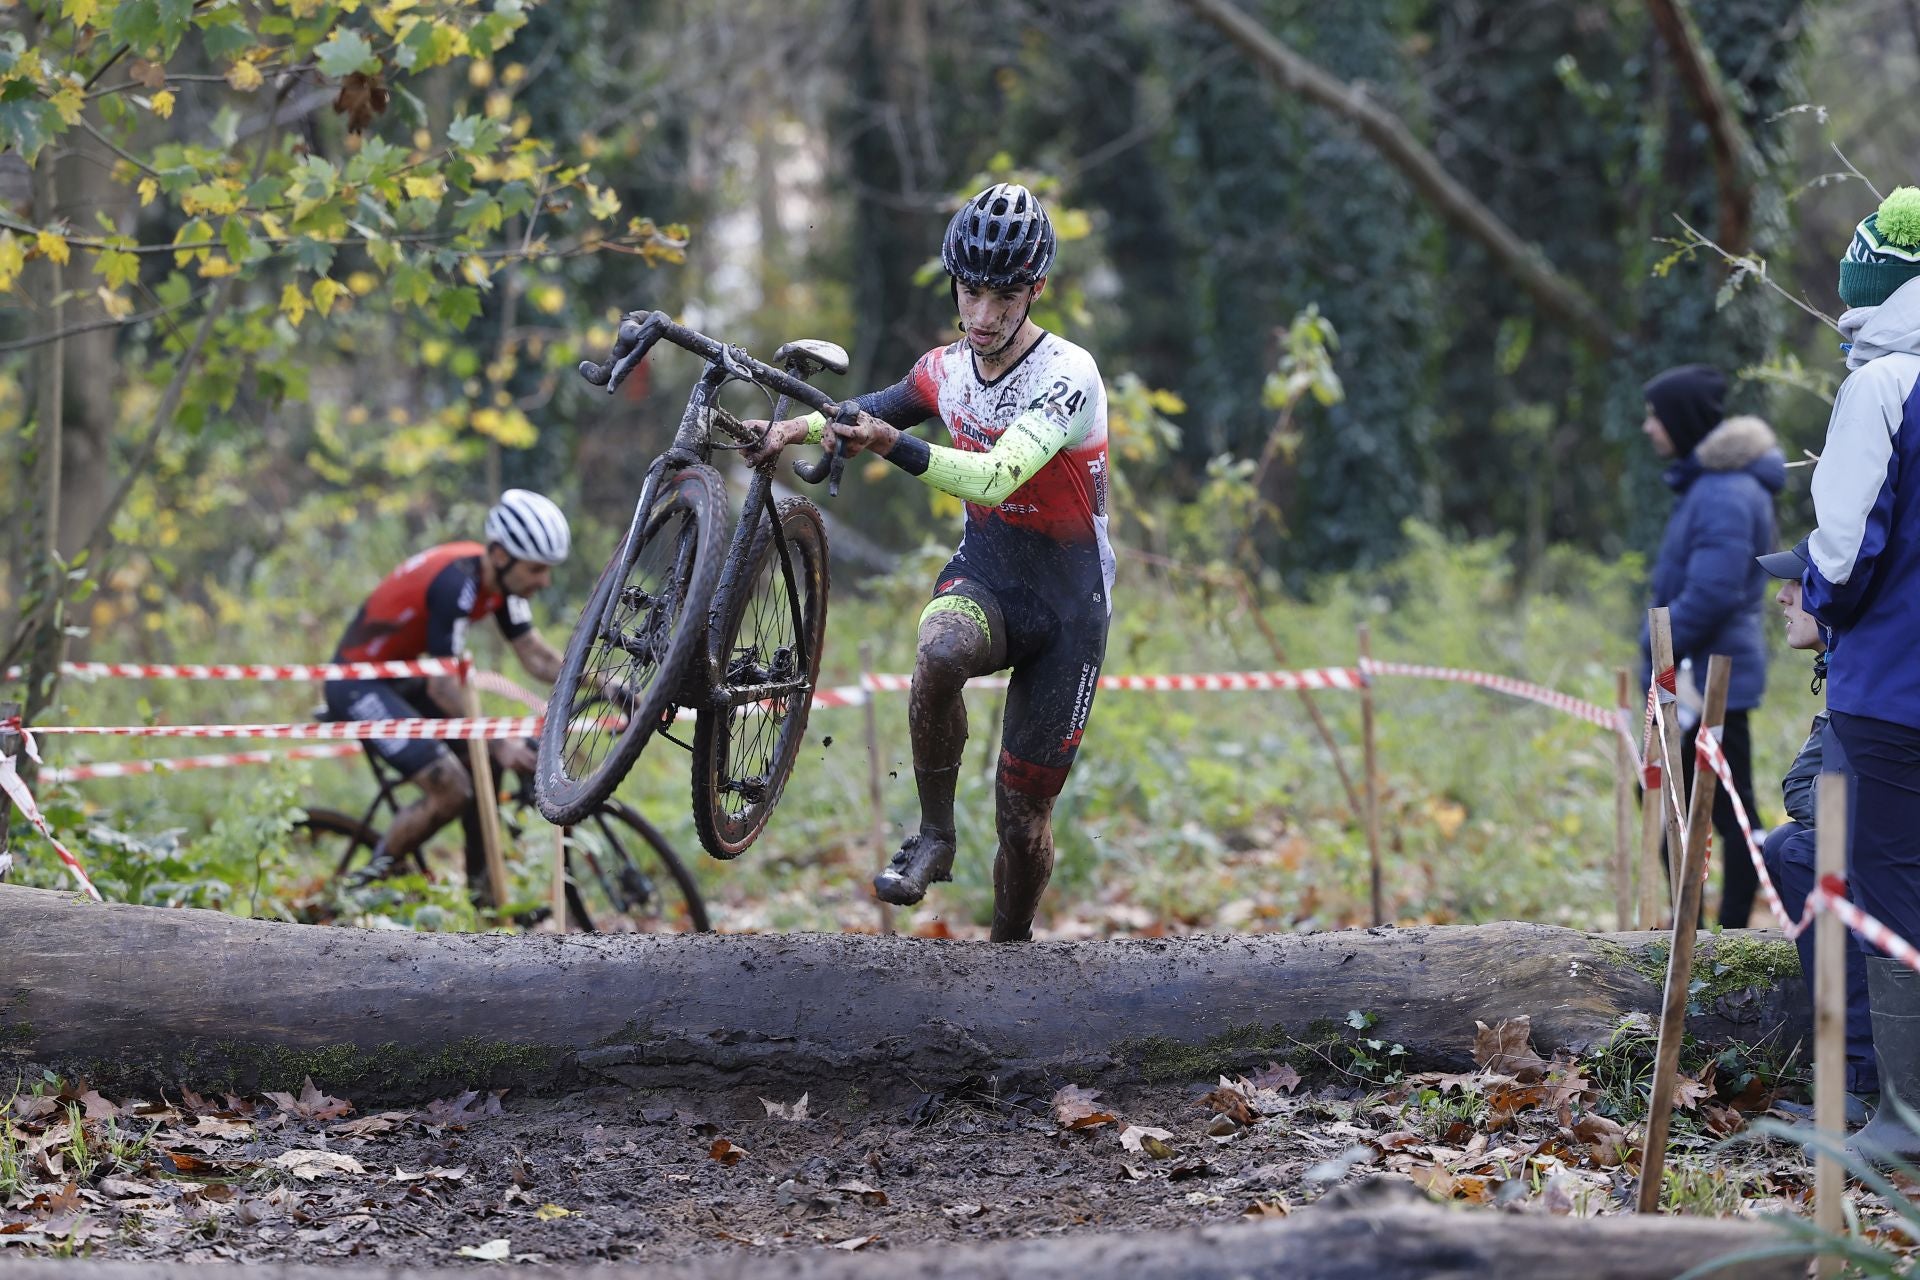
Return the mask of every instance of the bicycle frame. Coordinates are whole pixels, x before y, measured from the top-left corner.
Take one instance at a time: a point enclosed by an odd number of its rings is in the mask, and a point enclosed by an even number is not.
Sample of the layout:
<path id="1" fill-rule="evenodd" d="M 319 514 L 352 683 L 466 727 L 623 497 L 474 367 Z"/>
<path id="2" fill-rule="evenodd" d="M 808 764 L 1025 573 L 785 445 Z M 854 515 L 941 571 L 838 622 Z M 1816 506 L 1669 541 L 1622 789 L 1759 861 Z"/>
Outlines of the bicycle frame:
<path id="1" fill-rule="evenodd" d="M 623 324 L 615 359 L 606 366 L 582 365 L 589 381 L 615 387 L 654 343 L 663 338 L 705 359 L 706 366 L 692 391 L 671 445 L 651 462 L 622 546 L 615 583 L 623 581 L 631 568 L 638 535 L 666 476 L 674 470 L 709 461 L 713 450 L 713 421 L 718 391 L 730 381 L 752 382 L 780 393 L 777 416 L 788 399 L 798 400 L 833 418 L 841 407 L 800 377 L 761 362 L 744 351 L 672 322 L 658 311 Z M 759 511 L 769 520 L 800 649 L 798 670 L 811 670 L 790 550 L 772 496 L 773 459 L 751 469 L 748 491 L 732 533 L 719 582 L 708 608 L 705 665 L 710 704 L 720 709 L 805 691 L 805 680 L 779 681 L 735 688 L 726 684 L 727 656 L 717 649 L 721 610 L 743 584 Z M 597 625 L 605 638 L 619 597 L 618 588 L 609 593 Z"/>

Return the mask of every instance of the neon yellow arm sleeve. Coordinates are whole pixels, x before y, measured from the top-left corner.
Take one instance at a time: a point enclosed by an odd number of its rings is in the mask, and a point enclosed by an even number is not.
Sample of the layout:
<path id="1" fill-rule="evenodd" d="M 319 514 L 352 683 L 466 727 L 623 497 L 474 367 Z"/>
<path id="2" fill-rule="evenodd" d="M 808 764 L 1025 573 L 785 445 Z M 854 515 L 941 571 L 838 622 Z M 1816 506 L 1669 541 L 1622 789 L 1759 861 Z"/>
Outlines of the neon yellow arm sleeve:
<path id="1" fill-rule="evenodd" d="M 926 466 L 920 477 L 928 486 L 970 502 L 993 508 L 1005 501 L 1066 445 L 1068 437 L 1062 427 L 1038 411 L 1029 411 L 1016 418 L 988 452 L 971 452 L 917 441 L 926 451 Z"/>

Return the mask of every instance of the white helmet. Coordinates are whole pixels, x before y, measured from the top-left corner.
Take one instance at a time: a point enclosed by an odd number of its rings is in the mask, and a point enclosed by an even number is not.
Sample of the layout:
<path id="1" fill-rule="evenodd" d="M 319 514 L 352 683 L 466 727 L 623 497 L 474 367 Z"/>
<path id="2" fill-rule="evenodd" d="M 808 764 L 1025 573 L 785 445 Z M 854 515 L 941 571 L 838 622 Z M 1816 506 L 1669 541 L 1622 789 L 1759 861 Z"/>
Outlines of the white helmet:
<path id="1" fill-rule="evenodd" d="M 544 565 L 556 565 L 566 560 L 570 550 L 570 533 L 567 520 L 557 505 L 543 495 L 529 490 L 514 488 L 503 492 L 500 502 L 487 514 L 484 531 L 487 541 L 498 543 L 514 558 Z"/>

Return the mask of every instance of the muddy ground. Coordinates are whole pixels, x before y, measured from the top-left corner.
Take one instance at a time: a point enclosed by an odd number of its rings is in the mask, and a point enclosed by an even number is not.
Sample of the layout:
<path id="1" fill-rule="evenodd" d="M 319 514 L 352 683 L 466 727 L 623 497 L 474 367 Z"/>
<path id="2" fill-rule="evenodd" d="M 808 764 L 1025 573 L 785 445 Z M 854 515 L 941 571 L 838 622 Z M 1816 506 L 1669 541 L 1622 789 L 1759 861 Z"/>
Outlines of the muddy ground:
<path id="1" fill-rule="evenodd" d="M 166 1101 L 108 1100 L 76 1083 L 13 1099 L 0 1151 L 0 1255 L 75 1255 L 127 1261 L 357 1261 L 432 1266 L 487 1260 L 663 1262 L 735 1251 L 834 1249 L 878 1251 L 930 1243 L 1191 1226 L 1296 1212 L 1324 1196 L 1435 1198 L 1485 1206 L 1474 1211 L 1587 1215 L 1623 1212 L 1630 1197 L 1636 1157 L 1616 1127 L 1581 1106 L 1579 1071 L 1521 1084 L 1502 1074 L 1418 1078 L 1384 1090 L 1338 1082 L 1311 1087 L 1282 1067 L 1226 1090 L 1161 1089 L 1116 1104 L 1070 1087 L 1047 1097 L 962 1090 L 887 1112 L 848 1114 L 795 1098 L 664 1098 L 609 1085 L 556 1097 L 475 1094 L 365 1113 L 315 1090 L 250 1099 L 170 1095 Z M 1774 1141 L 1731 1156 L 1705 1134 L 1678 1140 L 1681 1164 L 1721 1170 L 1719 1199 L 1697 1192 L 1696 1212 L 1804 1210 L 1810 1173 L 1798 1149 Z"/>

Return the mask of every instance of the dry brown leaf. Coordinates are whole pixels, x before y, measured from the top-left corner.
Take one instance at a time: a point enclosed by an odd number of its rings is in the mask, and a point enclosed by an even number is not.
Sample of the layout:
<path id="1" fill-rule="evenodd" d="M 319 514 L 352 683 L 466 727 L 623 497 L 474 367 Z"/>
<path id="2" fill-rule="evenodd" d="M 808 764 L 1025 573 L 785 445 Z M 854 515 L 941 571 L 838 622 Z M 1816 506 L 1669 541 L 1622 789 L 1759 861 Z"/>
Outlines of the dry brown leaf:
<path id="1" fill-rule="evenodd" d="M 330 1127 L 327 1132 L 334 1136 L 350 1138 L 365 1138 L 392 1131 L 414 1117 L 412 1112 L 386 1112 L 349 1121 Z"/>
<path id="2" fill-rule="evenodd" d="M 1607 1117 L 1590 1113 L 1581 1117 L 1572 1130 L 1575 1138 L 1586 1145 L 1589 1156 L 1597 1167 L 1609 1169 L 1617 1167 L 1627 1159 L 1630 1147 L 1627 1131 L 1618 1123 Z"/>
<path id="3" fill-rule="evenodd" d="M 830 1188 L 833 1192 L 850 1194 L 858 1197 L 864 1204 L 875 1207 L 884 1206 L 890 1202 L 884 1191 L 858 1180 L 848 1180 Z"/>
<path id="4" fill-rule="evenodd" d="M 835 1243 L 830 1246 L 835 1249 L 849 1251 L 857 1250 L 880 1239 L 879 1235 L 868 1235 L 846 1239 Z"/>
<path id="5" fill-rule="evenodd" d="M 1502 1020 L 1492 1029 L 1476 1019 L 1476 1039 L 1473 1054 L 1475 1062 L 1483 1069 L 1512 1075 L 1524 1083 L 1540 1079 L 1549 1065 L 1530 1046 L 1530 1016 L 1522 1015 L 1516 1018 Z"/>
<path id="6" fill-rule="evenodd" d="M 376 116 L 384 112 L 389 104 L 390 92 L 379 73 L 370 76 L 363 72 L 354 71 L 345 78 L 332 105 L 334 112 L 347 116 L 347 127 L 350 133 L 362 133 Z"/>
<path id="7" fill-rule="evenodd" d="M 1260 1118 L 1260 1114 L 1254 1109 L 1248 1096 L 1237 1087 L 1223 1082 L 1220 1086 L 1200 1098 L 1198 1104 L 1206 1107 L 1216 1114 L 1227 1117 L 1235 1124 L 1241 1126 L 1250 1126 Z"/>
<path id="8" fill-rule="evenodd" d="M 732 1167 L 748 1154 L 747 1150 L 736 1145 L 724 1138 L 716 1138 L 708 1150 L 709 1157 L 728 1167 Z"/>
<path id="9" fill-rule="evenodd" d="M 1676 1074 L 1672 1105 L 1679 1110 L 1692 1110 L 1709 1097 L 1711 1090 L 1709 1083 L 1694 1080 L 1682 1074 Z"/>
<path id="10" fill-rule="evenodd" d="M 1578 1063 L 1572 1060 L 1556 1057 L 1546 1075 L 1545 1083 L 1544 1104 L 1550 1108 L 1571 1104 L 1595 1092 L 1590 1082 L 1581 1076 Z"/>
<path id="11" fill-rule="evenodd" d="M 362 1174 L 366 1171 L 353 1157 L 337 1152 L 313 1149 L 292 1149 L 273 1157 L 270 1163 L 287 1171 L 297 1178 L 308 1181 L 321 1177 Z"/>
<path id="12" fill-rule="evenodd" d="M 129 71 L 130 79 L 151 90 L 158 91 L 166 86 L 166 72 L 162 64 L 137 57 L 132 63 Z"/>
<path id="13" fill-rule="evenodd" d="M 950 1220 L 958 1222 L 975 1218 L 982 1216 L 985 1212 L 984 1206 L 972 1203 L 959 1203 L 951 1205 L 942 1206 L 941 1213 Z"/>
<path id="14" fill-rule="evenodd" d="M 1067 1085 L 1056 1092 L 1050 1101 L 1051 1111 L 1056 1123 L 1063 1128 L 1079 1127 L 1080 1122 L 1097 1115 L 1106 1117 L 1100 1123 L 1110 1123 L 1115 1118 L 1096 1102 L 1100 1092 L 1073 1085 Z"/>
<path id="15" fill-rule="evenodd" d="M 1383 1152 L 1394 1151 L 1421 1144 L 1423 1140 L 1420 1135 L 1412 1131 L 1400 1130 L 1387 1133 L 1373 1139 L 1373 1144 Z"/>
<path id="16" fill-rule="evenodd" d="M 1289 1216 L 1290 1210 L 1284 1201 L 1273 1201 L 1257 1200 L 1250 1203 L 1243 1211 L 1243 1216 L 1254 1218 L 1283 1218 Z"/>
<path id="17" fill-rule="evenodd" d="M 1257 1088 L 1270 1088 L 1291 1094 L 1301 1082 L 1301 1078 L 1296 1070 L 1289 1064 L 1269 1062 L 1263 1070 L 1253 1076 L 1248 1082 Z"/>
<path id="18" fill-rule="evenodd" d="M 793 1121 L 804 1121 L 808 1119 L 809 1093 L 804 1093 L 796 1102 L 789 1104 L 775 1102 L 765 1098 L 760 1098 L 768 1118 L 775 1118 Z"/>
<path id="19" fill-rule="evenodd" d="M 283 1112 L 303 1120 L 331 1120 L 350 1114 L 354 1108 L 350 1102 L 328 1096 L 317 1089 L 309 1076 L 304 1080 L 301 1094 L 297 1099 L 285 1092 L 268 1092 L 264 1095 Z"/>
<path id="20" fill-rule="evenodd" d="M 1419 1165 L 1409 1169 L 1406 1173 L 1414 1185 L 1434 1198 L 1444 1200 L 1451 1199 L 1455 1183 L 1454 1175 L 1443 1167 L 1436 1165 Z"/>
<path id="21" fill-rule="evenodd" d="M 254 1133 L 254 1126 L 243 1121 L 224 1120 L 214 1116 L 200 1116 L 191 1130 L 186 1131 L 195 1136 L 225 1140 L 251 1137 Z"/>
<path id="22" fill-rule="evenodd" d="M 1736 1110 L 1711 1102 L 1704 1102 L 1701 1107 L 1701 1114 L 1710 1133 L 1717 1137 L 1723 1138 L 1728 1137 L 1742 1130 L 1746 1124 L 1745 1118 Z"/>

